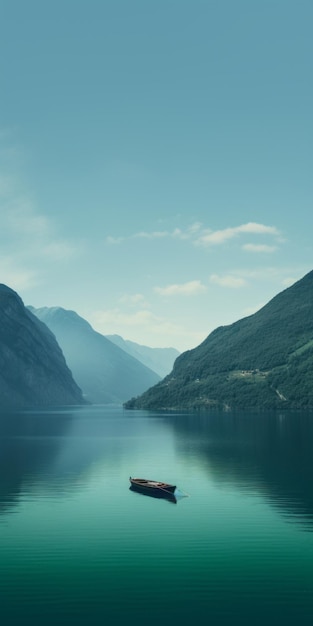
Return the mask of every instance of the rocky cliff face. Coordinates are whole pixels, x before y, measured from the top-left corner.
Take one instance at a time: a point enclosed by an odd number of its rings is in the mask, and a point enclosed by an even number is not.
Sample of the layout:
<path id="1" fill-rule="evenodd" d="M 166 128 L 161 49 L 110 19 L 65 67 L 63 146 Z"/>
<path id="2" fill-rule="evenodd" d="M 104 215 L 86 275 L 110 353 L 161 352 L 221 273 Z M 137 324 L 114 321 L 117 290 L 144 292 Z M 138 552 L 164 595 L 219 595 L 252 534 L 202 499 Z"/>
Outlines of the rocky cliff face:
<path id="1" fill-rule="evenodd" d="M 27 310 L 18 294 L 5 285 L 0 284 L 0 408 L 20 408 L 84 403 L 82 392 L 75 382 L 56 339 L 46 326 L 37 319 L 31 312 Z"/>

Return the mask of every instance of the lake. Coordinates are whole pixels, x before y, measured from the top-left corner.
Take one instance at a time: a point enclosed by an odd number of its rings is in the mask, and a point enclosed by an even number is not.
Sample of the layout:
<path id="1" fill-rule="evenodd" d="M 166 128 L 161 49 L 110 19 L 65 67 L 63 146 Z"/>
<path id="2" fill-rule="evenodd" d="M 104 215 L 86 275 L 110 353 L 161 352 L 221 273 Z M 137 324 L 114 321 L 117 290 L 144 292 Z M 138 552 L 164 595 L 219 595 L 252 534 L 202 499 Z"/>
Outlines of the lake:
<path id="1" fill-rule="evenodd" d="M 77 625 L 164 624 L 186 624 L 239 625 L 313 624 L 313 415 L 302 413 L 163 413 L 125 410 L 115 407 L 94 406 L 0 416 L 0 616 L 3 624 L 73 624 Z M 177 503 L 138 494 L 129 489 L 129 475 L 173 482 L 180 488 Z"/>

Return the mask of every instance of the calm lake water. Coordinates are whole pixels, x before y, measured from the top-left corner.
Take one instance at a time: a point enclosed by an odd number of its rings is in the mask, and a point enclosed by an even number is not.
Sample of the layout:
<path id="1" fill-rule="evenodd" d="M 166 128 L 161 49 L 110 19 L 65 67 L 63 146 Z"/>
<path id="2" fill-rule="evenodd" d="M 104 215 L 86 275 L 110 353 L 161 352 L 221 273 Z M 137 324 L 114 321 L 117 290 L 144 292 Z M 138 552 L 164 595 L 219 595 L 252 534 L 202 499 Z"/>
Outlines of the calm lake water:
<path id="1" fill-rule="evenodd" d="M 43 412 L 32 412 L 0 418 L 0 615 L 2 624 L 73 624 L 78 625 L 171 624 L 176 620 L 178 624 L 246 625 L 313 624 L 313 415 L 301 414 L 157 413 L 96 406 Z M 129 475 L 168 481 L 177 484 L 182 495 L 176 504 L 129 491 Z"/>

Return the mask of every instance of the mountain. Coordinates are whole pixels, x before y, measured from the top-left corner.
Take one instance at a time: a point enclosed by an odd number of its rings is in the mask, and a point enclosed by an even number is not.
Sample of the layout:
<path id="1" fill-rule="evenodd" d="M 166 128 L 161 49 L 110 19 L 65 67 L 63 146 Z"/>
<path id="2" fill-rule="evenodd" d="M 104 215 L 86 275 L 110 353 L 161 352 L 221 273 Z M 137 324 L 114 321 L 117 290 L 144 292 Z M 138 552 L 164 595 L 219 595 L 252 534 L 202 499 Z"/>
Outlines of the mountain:
<path id="1" fill-rule="evenodd" d="M 29 307 L 32 312 L 55 334 L 56 338 L 64 353 L 67 362 L 73 373 L 75 379 L 82 389 L 86 397 L 90 402 L 99 404 L 116 403 L 120 404 L 132 395 L 141 393 L 159 381 L 161 377 L 128 354 L 104 336 L 94 330 L 90 324 L 75 312 L 58 307 L 45 307 L 37 309 Z"/>
<path id="2" fill-rule="evenodd" d="M 287 408 L 313 408 L 313 270 L 299 281 L 273 298 L 270 302 L 257 312 L 230 325 L 218 328 L 209 335 L 204 342 L 194 349 L 181 354 L 175 362 L 173 370 L 166 378 L 137 398 L 133 398 L 125 404 L 126 408 L 162 409 L 167 408 L 242 408 L 274 409 L 282 407 Z"/>
<path id="3" fill-rule="evenodd" d="M 124 339 L 118 335 L 105 335 L 109 340 L 117 345 L 126 352 L 134 357 L 156 373 L 162 378 L 171 372 L 174 362 L 180 353 L 175 349 L 171 347 L 167 348 L 153 348 Z"/>
<path id="4" fill-rule="evenodd" d="M 28 407 L 76 404 L 83 404 L 84 400 L 81 391 L 73 379 L 72 375 L 66 364 L 63 354 L 53 335 L 24 305 L 18 294 L 5 285 L 0 284 L 0 409 L 23 409 Z"/>

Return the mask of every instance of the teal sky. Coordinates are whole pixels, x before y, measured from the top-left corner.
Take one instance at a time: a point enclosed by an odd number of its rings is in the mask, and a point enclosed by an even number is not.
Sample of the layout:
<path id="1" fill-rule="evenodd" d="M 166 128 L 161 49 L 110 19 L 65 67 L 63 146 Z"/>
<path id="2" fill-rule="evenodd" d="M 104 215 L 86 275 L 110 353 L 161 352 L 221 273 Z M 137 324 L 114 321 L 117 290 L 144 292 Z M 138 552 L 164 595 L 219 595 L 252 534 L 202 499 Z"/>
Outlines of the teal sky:
<path id="1" fill-rule="evenodd" d="M 103 334 L 116 334 L 149 346 L 174 346 L 181 351 L 198 345 L 215 327 L 233 322 L 253 312 L 312 269 L 312 218 L 313 4 L 311 0 L 26 0 L 0 0 L 0 281 L 18 291 L 25 303 L 35 306 L 59 306 L 75 310 Z"/>

